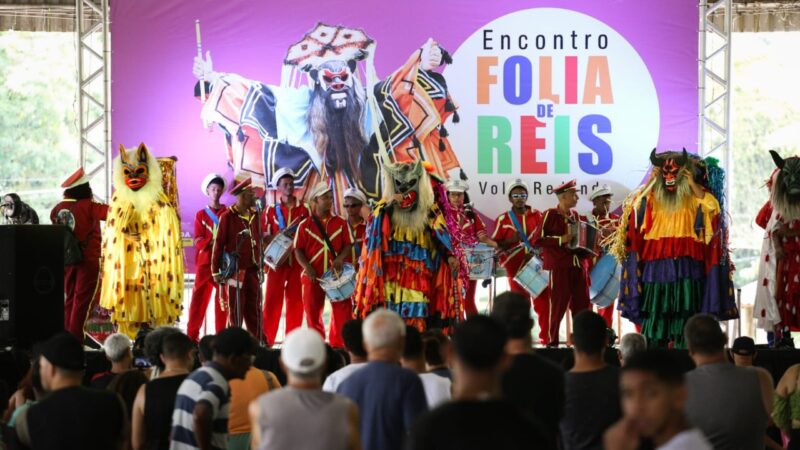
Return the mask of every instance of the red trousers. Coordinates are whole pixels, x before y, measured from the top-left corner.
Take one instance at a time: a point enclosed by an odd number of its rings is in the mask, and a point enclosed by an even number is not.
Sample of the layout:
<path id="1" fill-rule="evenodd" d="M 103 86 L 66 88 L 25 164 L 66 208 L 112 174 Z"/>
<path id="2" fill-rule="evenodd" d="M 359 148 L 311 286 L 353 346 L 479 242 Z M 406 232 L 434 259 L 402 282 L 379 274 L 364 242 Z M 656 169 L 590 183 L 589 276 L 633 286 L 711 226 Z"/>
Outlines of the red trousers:
<path id="1" fill-rule="evenodd" d="M 189 309 L 189 314 L 187 326 L 187 334 L 193 341 L 198 341 L 200 328 L 205 318 L 207 309 L 213 290 L 216 285 L 212 277 L 210 265 L 204 264 L 197 267 L 194 286 Z M 215 332 L 218 333 L 227 327 L 227 310 L 223 310 L 217 298 L 214 299 L 215 321 Z M 218 291 L 217 297 L 220 295 Z"/>
<path id="2" fill-rule="evenodd" d="M 606 307 L 597 309 L 597 313 L 603 317 L 608 327 L 611 328 L 613 324 L 613 317 L 616 310 L 614 303 Z"/>
<path id="3" fill-rule="evenodd" d="M 548 287 L 538 296 L 531 299 L 534 311 L 536 314 L 539 327 L 539 335 L 540 343 L 544 345 L 549 343 L 548 335 L 550 314 L 550 288 Z M 530 298 L 528 291 L 514 280 L 517 273 L 522 266 L 515 267 L 505 266 L 507 272 L 510 289 L 513 292 L 520 293 Z"/>
<path id="4" fill-rule="evenodd" d="M 244 275 L 240 292 L 239 300 L 237 303 L 237 290 L 235 286 L 228 285 L 228 300 L 230 320 L 232 326 L 241 327 L 243 322 L 245 323 L 249 332 L 257 339 L 262 330 L 259 330 L 259 317 L 260 313 L 258 301 L 259 292 L 258 271 L 258 267 L 252 267 L 244 271 Z"/>
<path id="5" fill-rule="evenodd" d="M 478 314 L 475 297 L 476 295 L 477 280 L 469 280 L 467 287 L 467 291 L 466 296 L 464 300 L 464 310 L 467 317 L 473 316 Z"/>
<path id="6" fill-rule="evenodd" d="M 325 334 L 322 316 L 325 299 L 325 294 L 316 280 L 312 280 L 306 276 L 302 276 L 302 295 L 308 327 L 318 331 L 324 338 Z M 329 328 L 329 334 L 328 341 L 333 348 L 345 348 L 341 334 L 341 329 L 344 323 L 353 318 L 352 301 L 349 299 L 344 301 L 331 302 L 332 311 L 332 315 Z"/>
<path id="7" fill-rule="evenodd" d="M 64 311 L 64 328 L 83 342 L 84 336 L 83 330 L 90 308 L 96 297 L 96 292 L 99 270 L 99 261 L 92 259 L 73 265 L 65 266 L 64 279 L 65 298 Z"/>
<path id="8" fill-rule="evenodd" d="M 561 322 L 568 307 L 573 316 L 590 307 L 588 278 L 583 268 L 577 267 L 568 267 L 570 268 L 554 269 L 550 270 L 550 312 L 548 344 L 557 345 L 559 341 L 559 331 Z"/>
<path id="9" fill-rule="evenodd" d="M 263 312 L 264 333 L 267 345 L 274 346 L 284 302 L 286 303 L 286 334 L 302 325 L 303 313 L 303 305 L 301 279 L 302 268 L 295 262 L 293 265 L 285 264 L 281 266 L 276 270 L 268 269 L 265 291 L 265 306 Z"/>

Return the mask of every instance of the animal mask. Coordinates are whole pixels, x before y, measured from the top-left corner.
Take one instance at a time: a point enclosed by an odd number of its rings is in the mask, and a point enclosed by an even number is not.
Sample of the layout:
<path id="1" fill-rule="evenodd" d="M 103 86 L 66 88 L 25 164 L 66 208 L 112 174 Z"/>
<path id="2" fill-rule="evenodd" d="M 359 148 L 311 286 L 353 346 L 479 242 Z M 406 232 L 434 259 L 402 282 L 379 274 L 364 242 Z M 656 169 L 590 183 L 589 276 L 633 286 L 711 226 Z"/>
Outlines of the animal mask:
<path id="1" fill-rule="evenodd" d="M 398 206 L 400 209 L 409 211 L 413 210 L 417 207 L 419 194 L 419 186 L 424 170 L 420 161 L 416 161 L 412 163 L 399 163 L 386 165 L 385 168 L 389 174 L 393 184 L 395 194 L 402 196 Z"/>
<path id="2" fill-rule="evenodd" d="M 654 167 L 659 168 L 665 189 L 669 192 L 675 192 L 678 184 L 680 171 L 687 164 L 689 159 L 688 154 L 684 147 L 682 153 L 672 152 L 663 153 L 660 155 L 656 155 L 656 148 L 651 151 L 650 160 Z"/>
<path id="3" fill-rule="evenodd" d="M 125 185 L 133 191 L 137 191 L 143 187 L 148 181 L 149 173 L 148 163 L 149 155 L 147 150 L 143 143 L 135 151 L 135 157 L 133 161 L 129 159 L 124 147 L 120 144 L 120 157 L 122 164 L 122 168 Z"/>
<path id="4" fill-rule="evenodd" d="M 776 178 L 776 184 L 775 189 L 782 191 L 788 196 L 790 200 L 796 201 L 800 201 L 800 158 L 796 157 L 791 157 L 784 159 L 774 150 L 769 150 L 772 158 L 779 171 Z"/>

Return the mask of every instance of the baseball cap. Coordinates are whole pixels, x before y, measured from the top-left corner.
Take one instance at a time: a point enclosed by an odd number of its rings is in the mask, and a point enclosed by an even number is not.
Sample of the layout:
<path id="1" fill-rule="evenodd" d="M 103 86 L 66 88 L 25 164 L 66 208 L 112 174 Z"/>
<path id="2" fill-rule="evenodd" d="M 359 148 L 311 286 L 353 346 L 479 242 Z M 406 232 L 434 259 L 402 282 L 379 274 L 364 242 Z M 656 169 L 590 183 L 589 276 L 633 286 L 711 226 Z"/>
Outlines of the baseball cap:
<path id="1" fill-rule="evenodd" d="M 744 356 L 749 356 L 754 354 L 756 350 L 755 348 L 755 344 L 752 338 L 744 336 L 735 339 L 731 348 L 731 351 L 736 354 Z"/>
<path id="2" fill-rule="evenodd" d="M 53 336 L 45 342 L 40 348 L 42 356 L 54 366 L 62 369 L 74 371 L 80 371 L 85 369 L 85 355 L 82 345 L 75 336 L 67 332 L 63 332 Z"/>
<path id="3" fill-rule="evenodd" d="M 307 328 L 298 328 L 293 331 L 286 337 L 281 350 L 281 358 L 284 364 L 289 371 L 300 374 L 308 374 L 317 370 L 322 367 L 326 360 L 326 350 L 325 345 L 319 333 L 314 330 Z"/>

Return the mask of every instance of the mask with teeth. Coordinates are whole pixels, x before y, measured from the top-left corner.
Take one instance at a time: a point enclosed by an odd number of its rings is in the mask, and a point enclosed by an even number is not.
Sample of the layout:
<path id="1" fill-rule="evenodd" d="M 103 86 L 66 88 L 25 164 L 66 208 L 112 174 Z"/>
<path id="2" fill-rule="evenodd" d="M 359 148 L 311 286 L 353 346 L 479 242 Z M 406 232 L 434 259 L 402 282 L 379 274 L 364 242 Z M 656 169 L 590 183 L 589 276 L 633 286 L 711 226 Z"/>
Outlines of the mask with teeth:
<path id="1" fill-rule="evenodd" d="M 650 156 L 651 164 L 660 170 L 661 175 L 664 187 L 668 192 L 676 192 L 679 181 L 681 169 L 688 163 L 688 153 L 684 148 L 681 153 L 675 152 L 669 152 L 657 155 L 654 148 Z"/>
<path id="2" fill-rule="evenodd" d="M 384 168 L 388 171 L 392 181 L 395 195 L 399 195 L 401 198 L 397 206 L 402 210 L 410 211 L 415 209 L 418 205 L 419 189 L 419 184 L 423 174 L 424 170 L 420 162 L 417 161 L 412 163 L 403 163 L 388 165 Z"/>
<path id="3" fill-rule="evenodd" d="M 320 86 L 326 94 L 330 107 L 336 110 L 341 110 L 345 109 L 353 91 L 352 65 L 340 60 L 331 60 L 325 62 L 311 72 L 312 77 L 316 79 Z"/>

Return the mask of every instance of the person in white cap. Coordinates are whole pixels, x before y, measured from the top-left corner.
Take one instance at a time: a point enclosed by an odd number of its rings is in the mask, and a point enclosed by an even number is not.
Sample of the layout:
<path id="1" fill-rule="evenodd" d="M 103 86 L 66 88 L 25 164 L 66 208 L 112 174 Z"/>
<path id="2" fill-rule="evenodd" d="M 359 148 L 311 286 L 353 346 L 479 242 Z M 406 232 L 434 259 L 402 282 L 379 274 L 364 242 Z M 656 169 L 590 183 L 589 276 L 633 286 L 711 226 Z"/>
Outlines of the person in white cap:
<path id="1" fill-rule="evenodd" d="M 81 251 L 80 260 L 64 267 L 64 287 L 65 293 L 64 328 L 77 337 L 83 343 L 84 333 L 83 329 L 91 304 L 96 298 L 95 293 L 100 267 L 101 244 L 102 236 L 99 223 L 107 219 L 108 205 L 95 202 L 89 182 L 91 178 L 85 175 L 84 168 L 80 168 L 62 183 L 61 187 L 65 189 L 63 193 L 63 200 L 53 207 L 50 217 L 52 223 L 66 225 L 80 244 Z"/>
<path id="2" fill-rule="evenodd" d="M 534 253 L 534 248 L 538 246 L 537 241 L 540 233 L 542 222 L 542 212 L 527 205 L 528 195 L 528 186 L 522 179 L 517 178 L 511 181 L 507 190 L 511 208 L 496 219 L 495 227 L 492 237 L 503 251 L 500 255 L 499 262 L 507 274 L 510 290 L 530 298 L 530 294 L 521 285 L 514 281 L 518 272 Z M 538 297 L 531 299 L 532 304 L 538 318 L 540 342 L 544 344 L 548 342 L 547 331 L 549 327 L 549 289 L 545 289 Z"/>
<path id="3" fill-rule="evenodd" d="M 209 173 L 201 183 L 201 190 L 208 199 L 208 205 L 196 212 L 194 226 L 195 261 L 196 267 L 195 281 L 189 308 L 189 316 L 187 326 L 187 334 L 193 341 L 197 342 L 199 338 L 199 331 L 205 317 L 209 301 L 215 286 L 211 270 L 211 257 L 214 238 L 219 225 L 219 218 L 226 209 L 226 205 L 220 203 L 220 198 L 226 187 L 226 182 L 223 176 L 216 173 Z M 218 288 L 215 304 L 215 329 L 217 334 L 226 327 L 228 315 L 223 303 L 219 301 L 220 293 Z"/>
<path id="4" fill-rule="evenodd" d="M 285 262 L 274 270 L 267 268 L 267 278 L 265 290 L 265 306 L 263 312 L 263 323 L 265 339 L 269 345 L 274 345 L 284 304 L 286 305 L 285 329 L 287 334 L 302 325 L 303 313 L 301 282 L 302 267 L 296 262 L 290 249 L 289 255 Z M 280 233 L 284 233 L 291 238 L 299 222 L 310 215 L 310 209 L 307 205 L 294 196 L 295 173 L 290 168 L 281 168 L 276 171 L 271 180 L 271 186 L 279 195 L 274 204 L 267 207 L 264 213 L 267 233 L 273 237 Z"/>
<path id="5" fill-rule="evenodd" d="M 321 336 L 314 330 L 302 328 L 289 333 L 281 349 L 281 365 L 287 375 L 287 387 L 261 395 L 249 404 L 249 413 L 252 426 L 251 446 L 261 450 L 292 450 L 296 449 L 315 450 L 340 450 L 360 448 L 359 419 L 358 407 L 353 401 L 341 395 L 322 391 L 321 386 L 326 363 L 326 349 Z"/>
<path id="6" fill-rule="evenodd" d="M 330 268 L 341 274 L 343 264 L 350 255 L 353 239 L 347 223 L 344 219 L 332 213 L 333 193 L 329 183 L 321 181 L 311 188 L 309 196 L 313 210 L 312 215 L 301 222 L 295 235 L 294 246 L 294 254 L 299 265 L 303 267 L 302 286 L 302 298 L 308 326 L 325 336 L 322 314 L 325 300 L 325 294 L 318 281 Z M 329 329 L 329 342 L 333 348 L 344 348 L 341 332 L 341 327 L 352 318 L 353 311 L 351 298 L 343 301 L 331 302 L 332 314 Z"/>
<path id="7" fill-rule="evenodd" d="M 355 267 L 357 267 L 366 231 L 366 222 L 361 213 L 363 206 L 367 204 L 366 196 L 362 192 L 356 188 L 351 188 L 345 191 L 343 204 L 345 212 L 347 213 L 347 221 L 354 240 L 352 260 Z"/>
<path id="8" fill-rule="evenodd" d="M 616 229 L 620 219 L 619 215 L 611 212 L 611 198 L 613 194 L 609 186 L 604 184 L 597 187 L 590 193 L 589 199 L 593 204 L 593 209 L 587 219 L 594 224 L 600 231 L 600 238 L 602 239 L 612 234 Z M 604 318 L 608 327 L 611 327 L 613 322 L 613 315 L 615 309 L 615 302 L 607 307 L 598 309 L 598 313 Z M 602 254 L 598 255 L 590 260 L 589 273 L 594 265 L 602 255 L 606 253 L 604 249 Z"/>
<path id="9" fill-rule="evenodd" d="M 467 192 L 469 188 L 467 181 L 455 178 L 451 178 L 445 185 L 448 195 L 448 199 L 451 205 L 456 212 L 458 223 L 463 233 L 470 237 L 472 240 L 497 248 L 498 244 L 488 236 L 485 225 L 479 216 L 474 212 L 472 208 L 468 203 L 468 196 Z M 469 280 L 466 297 L 464 304 L 464 309 L 467 316 L 479 314 L 475 302 L 477 280 Z"/>

